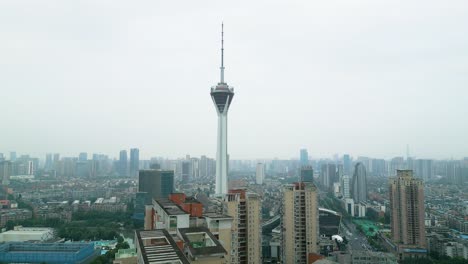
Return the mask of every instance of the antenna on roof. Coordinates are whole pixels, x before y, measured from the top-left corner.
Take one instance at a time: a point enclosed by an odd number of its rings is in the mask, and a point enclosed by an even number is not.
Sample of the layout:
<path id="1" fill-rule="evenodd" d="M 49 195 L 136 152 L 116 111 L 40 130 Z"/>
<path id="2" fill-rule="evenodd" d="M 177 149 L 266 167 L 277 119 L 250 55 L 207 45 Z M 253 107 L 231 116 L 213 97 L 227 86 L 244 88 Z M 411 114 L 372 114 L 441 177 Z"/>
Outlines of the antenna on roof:
<path id="1" fill-rule="evenodd" d="M 224 51 L 224 24 L 222 23 L 221 41 L 221 68 L 220 66 L 221 74 L 221 83 L 224 83 Z"/>

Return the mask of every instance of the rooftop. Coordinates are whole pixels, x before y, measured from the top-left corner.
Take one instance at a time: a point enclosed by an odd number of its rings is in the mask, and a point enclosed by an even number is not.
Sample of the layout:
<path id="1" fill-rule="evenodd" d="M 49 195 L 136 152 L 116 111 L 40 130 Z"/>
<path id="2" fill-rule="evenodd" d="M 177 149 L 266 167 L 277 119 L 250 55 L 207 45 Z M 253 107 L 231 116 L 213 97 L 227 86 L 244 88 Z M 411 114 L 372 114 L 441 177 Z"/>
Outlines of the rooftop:
<path id="1" fill-rule="evenodd" d="M 156 199 L 155 202 L 158 203 L 161 208 L 169 215 L 188 215 L 188 213 L 186 212 L 176 204 L 170 200 L 166 198 L 159 198 L 161 199 Z"/>
<path id="2" fill-rule="evenodd" d="M 175 261 L 180 261 L 180 263 L 187 264 L 189 263 L 180 250 L 171 236 L 167 231 L 163 229 L 158 230 L 144 231 L 136 231 L 136 234 L 143 259 L 145 264 L 154 263 L 178 263 Z"/>
<path id="3" fill-rule="evenodd" d="M 226 251 L 219 242 L 209 230 L 208 228 L 204 227 L 192 227 L 188 228 L 179 228 L 178 231 L 185 243 L 189 246 L 187 247 L 190 252 L 192 256 L 196 257 L 207 256 L 223 256 L 228 253 Z"/>

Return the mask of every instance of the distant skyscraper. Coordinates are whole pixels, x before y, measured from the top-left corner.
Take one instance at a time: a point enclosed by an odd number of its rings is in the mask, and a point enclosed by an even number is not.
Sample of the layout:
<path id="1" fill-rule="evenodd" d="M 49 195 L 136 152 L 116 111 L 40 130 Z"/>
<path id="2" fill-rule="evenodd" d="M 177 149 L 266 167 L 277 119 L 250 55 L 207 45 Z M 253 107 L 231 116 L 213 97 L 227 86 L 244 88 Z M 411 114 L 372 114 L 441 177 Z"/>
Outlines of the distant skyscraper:
<path id="1" fill-rule="evenodd" d="M 137 148 L 133 148 L 131 149 L 130 150 L 130 176 L 132 177 L 136 177 L 138 176 L 139 164 L 139 149 Z"/>
<path id="2" fill-rule="evenodd" d="M 153 199 L 164 198 L 168 198 L 169 194 L 174 193 L 174 171 L 167 171 L 152 169 L 148 170 L 139 170 L 139 185 L 138 192 L 144 192 L 148 193 L 150 198 Z"/>
<path id="3" fill-rule="evenodd" d="M 344 175 L 351 175 L 351 160 L 349 155 L 347 154 L 346 153 L 343 157 L 343 163 Z"/>
<path id="4" fill-rule="evenodd" d="M 11 151 L 13 152 L 10 152 L 10 161 L 12 162 L 16 161 L 17 157 L 17 153 L 15 151 Z"/>
<path id="5" fill-rule="evenodd" d="M 26 162 L 27 166 L 26 170 L 26 174 L 29 175 L 34 175 L 35 171 L 36 167 L 35 169 L 34 162 L 31 160 L 27 161 Z"/>
<path id="6" fill-rule="evenodd" d="M 79 156 L 78 160 L 81 161 L 87 161 L 87 153 L 85 152 L 81 152 L 79 155 Z"/>
<path id="7" fill-rule="evenodd" d="M 128 166 L 127 168 L 128 160 L 127 152 L 126 150 L 122 150 L 120 151 L 119 166 L 119 175 L 122 176 L 128 176 Z"/>
<path id="8" fill-rule="evenodd" d="M 46 156 L 45 164 L 44 166 L 45 170 L 51 170 L 53 168 L 53 164 L 52 155 L 51 153 L 47 153 Z"/>
<path id="9" fill-rule="evenodd" d="M 262 163 L 257 163 L 256 172 L 256 184 L 263 184 L 263 181 L 265 177 L 265 165 Z"/>
<path id="10" fill-rule="evenodd" d="M 188 161 L 182 161 L 182 170 L 181 175 L 182 179 L 186 184 L 190 179 L 190 162 Z"/>
<path id="11" fill-rule="evenodd" d="M 389 179 L 389 192 L 391 219 L 391 225 L 393 241 L 398 245 L 399 249 L 406 248 L 426 248 L 425 225 L 424 189 L 423 180 L 414 178 L 412 170 L 397 170 L 397 176 Z"/>
<path id="12" fill-rule="evenodd" d="M 432 160 L 426 159 L 417 159 L 415 162 L 414 173 L 417 178 L 420 178 L 426 181 L 430 180 L 433 176 L 433 165 Z"/>
<path id="13" fill-rule="evenodd" d="M 352 197 L 355 203 L 366 202 L 367 200 L 367 175 L 366 170 L 364 166 L 361 162 L 358 162 L 355 166 L 355 170 L 353 176 L 351 187 Z"/>
<path id="14" fill-rule="evenodd" d="M 300 182 L 285 186 L 283 191 L 282 214 L 282 245 L 283 263 L 308 263 L 308 258 L 309 254 L 318 254 L 319 220 L 317 189 L 313 183 L 305 182 Z"/>
<path id="15" fill-rule="evenodd" d="M 321 184 L 325 187 L 330 190 L 332 190 L 334 182 L 336 182 L 340 180 L 337 176 L 336 165 L 334 164 L 322 164 L 321 169 L 320 176 L 321 174 Z"/>
<path id="16" fill-rule="evenodd" d="M 209 172 L 208 165 L 209 167 L 208 159 L 205 155 L 201 156 L 199 164 L 200 176 L 201 177 L 207 177 L 208 175 L 208 170 Z"/>
<path id="17" fill-rule="evenodd" d="M 227 145 L 228 147 L 227 130 L 227 114 L 234 95 L 234 89 L 228 85 L 224 80 L 224 64 L 223 31 L 222 29 L 221 62 L 221 71 L 220 82 L 215 86 L 211 88 L 211 97 L 214 103 L 218 116 L 218 128 L 217 143 L 216 166 L 216 180 L 215 193 L 218 195 L 227 194 L 228 158 L 228 152 Z"/>
<path id="18" fill-rule="evenodd" d="M 12 174 L 12 162 L 8 161 L 1 161 L 0 164 L 0 178 L 2 185 L 7 186 L 5 185 L 9 185 L 10 181 L 10 177 Z"/>
<path id="19" fill-rule="evenodd" d="M 231 233 L 231 247 L 230 258 L 227 263 L 251 264 L 261 264 L 262 250 L 261 207 L 261 199 L 256 193 L 249 193 L 242 189 L 237 189 L 235 190 L 229 190 L 229 193 L 225 195 L 223 203 L 225 214 L 233 218 Z"/>
<path id="20" fill-rule="evenodd" d="M 305 166 L 309 165 L 309 160 L 308 153 L 307 149 L 301 149 L 300 152 L 300 160 L 301 166 Z"/>
<path id="21" fill-rule="evenodd" d="M 312 166 L 303 166 L 301 169 L 301 181 L 306 182 L 313 182 L 313 170 Z"/>
<path id="22" fill-rule="evenodd" d="M 53 160 L 52 167 L 53 169 L 57 170 L 58 164 L 60 160 L 60 155 L 59 153 L 55 153 L 53 156 Z"/>

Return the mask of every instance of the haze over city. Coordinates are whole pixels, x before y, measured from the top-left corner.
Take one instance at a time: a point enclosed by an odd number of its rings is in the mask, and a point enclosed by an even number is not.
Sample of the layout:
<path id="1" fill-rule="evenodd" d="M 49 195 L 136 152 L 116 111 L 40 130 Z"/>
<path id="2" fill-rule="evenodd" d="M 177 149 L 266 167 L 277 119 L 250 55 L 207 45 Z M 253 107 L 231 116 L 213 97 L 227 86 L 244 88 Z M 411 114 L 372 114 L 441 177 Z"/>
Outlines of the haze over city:
<path id="1" fill-rule="evenodd" d="M 47 152 L 58 152 L 71 155 L 83 151 L 98 151 L 116 156 L 121 148 L 139 146 L 143 158 L 156 154 L 177 158 L 187 153 L 215 155 L 216 116 L 207 90 L 219 80 L 220 24 L 225 22 L 226 80 L 235 90 L 236 94 L 229 120 L 230 154 L 232 158 L 293 158 L 300 147 L 307 147 L 314 157 L 329 157 L 335 153 L 373 156 L 387 158 L 405 154 L 407 143 L 413 156 L 436 158 L 460 158 L 467 155 L 467 90 L 468 3 L 464 1 L 450 1 L 450 5 L 439 1 L 386 2 L 382 1 L 323 1 L 251 2 L 203 1 L 168 2 L 84 1 L 74 2 L 52 1 L 47 4 L 31 1 L 1 1 L 0 6 L 0 57 L 0 85 L 3 99 L 0 110 L 3 114 L 1 148 L 42 155 Z"/>

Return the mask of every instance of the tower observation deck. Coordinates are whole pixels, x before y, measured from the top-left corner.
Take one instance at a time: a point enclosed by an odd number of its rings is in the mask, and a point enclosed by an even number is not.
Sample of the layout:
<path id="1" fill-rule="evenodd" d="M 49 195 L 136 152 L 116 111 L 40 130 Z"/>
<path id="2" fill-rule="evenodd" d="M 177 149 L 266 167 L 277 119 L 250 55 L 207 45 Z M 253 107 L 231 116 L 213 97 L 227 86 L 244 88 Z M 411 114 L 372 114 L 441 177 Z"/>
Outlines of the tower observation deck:
<path id="1" fill-rule="evenodd" d="M 212 87 L 210 94 L 216 109 L 218 117 L 217 149 L 216 158 L 216 178 L 215 195 L 222 195 L 227 193 L 228 158 L 227 143 L 227 114 L 234 95 L 234 89 L 227 84 L 224 80 L 224 33 L 223 26 L 222 24 L 221 53 L 221 65 L 220 69 L 221 75 L 220 81 L 217 85 Z"/>

